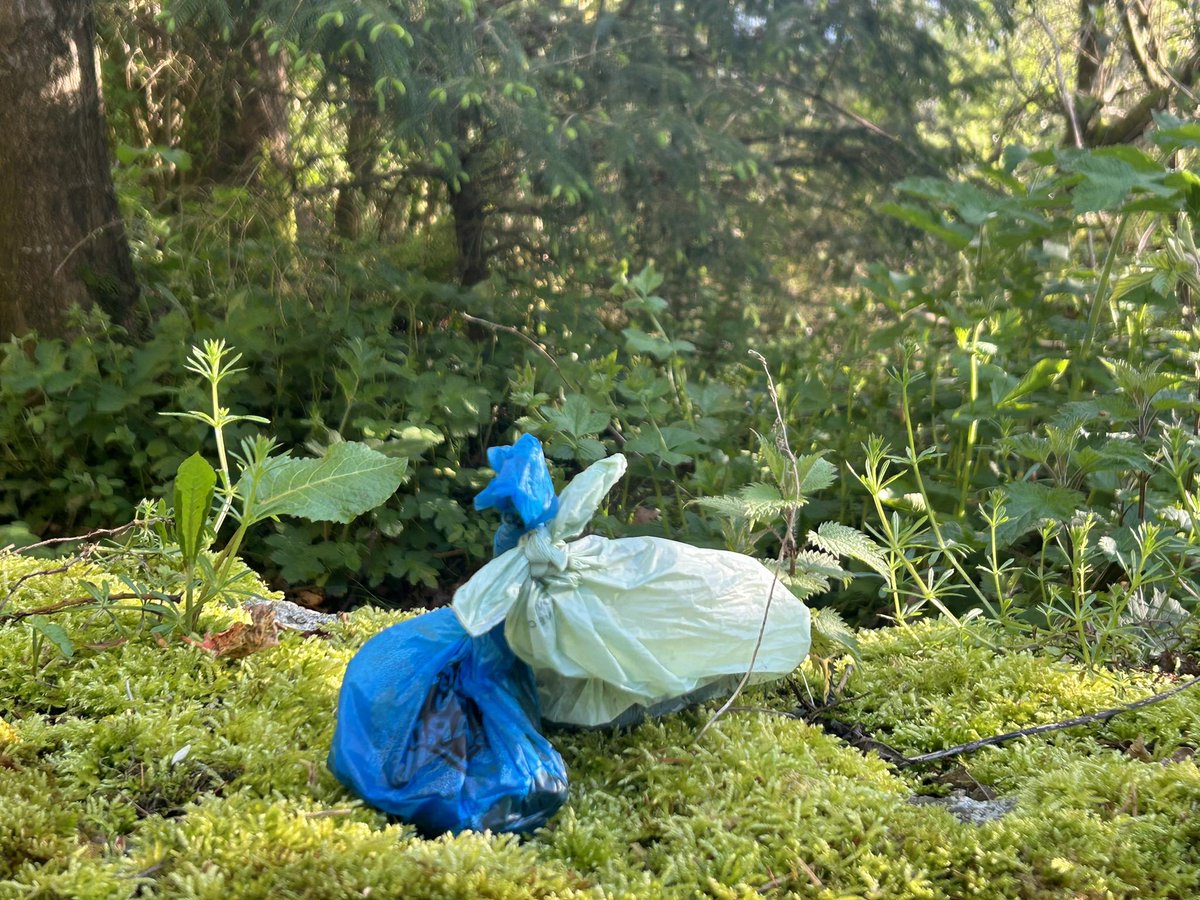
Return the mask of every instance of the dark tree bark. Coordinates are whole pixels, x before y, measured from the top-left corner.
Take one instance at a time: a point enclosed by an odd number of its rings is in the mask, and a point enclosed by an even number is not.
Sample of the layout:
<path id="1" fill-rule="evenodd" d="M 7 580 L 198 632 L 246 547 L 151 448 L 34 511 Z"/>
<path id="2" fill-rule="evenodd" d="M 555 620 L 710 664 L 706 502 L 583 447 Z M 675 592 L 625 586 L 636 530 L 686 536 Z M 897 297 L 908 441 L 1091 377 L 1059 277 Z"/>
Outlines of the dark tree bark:
<path id="1" fill-rule="evenodd" d="M 487 279 L 489 274 L 488 257 L 485 247 L 485 239 L 487 232 L 487 199 L 479 182 L 480 175 L 476 170 L 474 153 L 467 151 L 460 156 L 462 170 L 466 177 L 460 181 L 456 189 L 454 185 L 449 185 L 448 199 L 452 215 L 458 259 L 458 275 L 460 283 L 465 287 L 470 287 Z"/>
<path id="2" fill-rule="evenodd" d="M 90 0 L 1 0 L 0 5 L 0 340 L 34 330 L 45 336 L 64 334 L 71 305 L 99 304 L 119 325 L 135 325 L 138 292 L 127 242 L 114 191 L 95 62 L 92 5 Z"/>
<path id="3" fill-rule="evenodd" d="M 335 233 L 341 238 L 352 241 L 360 239 L 363 233 L 365 208 L 377 157 L 379 153 L 369 106 L 370 98 L 357 91 L 348 106 L 346 123 L 347 141 L 344 157 L 350 176 L 348 183 L 339 188 L 334 211 Z"/>
<path id="4" fill-rule="evenodd" d="M 237 38 L 232 45 L 241 49 L 229 57 L 230 67 L 225 74 L 221 116 L 221 134 L 216 156 L 208 170 L 202 174 L 220 183 L 234 183 L 261 179 L 263 162 L 269 162 L 271 167 L 283 173 L 290 165 L 290 140 L 286 64 L 282 55 L 271 56 L 264 38 L 254 35 Z"/>

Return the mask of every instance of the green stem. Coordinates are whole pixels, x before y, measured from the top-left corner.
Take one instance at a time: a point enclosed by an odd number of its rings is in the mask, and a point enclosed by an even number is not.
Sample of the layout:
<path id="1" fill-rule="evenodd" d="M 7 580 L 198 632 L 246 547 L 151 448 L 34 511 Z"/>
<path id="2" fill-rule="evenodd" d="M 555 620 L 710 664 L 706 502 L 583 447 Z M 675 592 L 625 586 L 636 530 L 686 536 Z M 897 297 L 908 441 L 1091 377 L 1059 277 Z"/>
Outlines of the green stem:
<path id="1" fill-rule="evenodd" d="M 1081 348 L 1081 361 L 1089 360 L 1099 323 L 1102 301 L 1109 298 L 1108 286 L 1116 258 L 1132 214 L 1126 213 L 1121 216 L 1114 236 L 1109 246 L 1089 313 L 1086 332 Z M 1077 378 L 1081 377 L 1081 370 L 1076 368 Z"/>
<path id="2" fill-rule="evenodd" d="M 982 603 L 987 604 L 986 597 L 951 552 L 943 536 L 928 492 L 925 486 L 917 458 L 917 453 L 908 392 L 909 380 L 908 361 L 906 357 L 901 380 L 901 393 L 902 413 L 905 426 L 912 471 L 919 492 L 924 502 L 929 523 L 938 547 L 951 566 Z M 962 623 L 943 605 L 938 603 L 939 608 L 957 625 Z"/>

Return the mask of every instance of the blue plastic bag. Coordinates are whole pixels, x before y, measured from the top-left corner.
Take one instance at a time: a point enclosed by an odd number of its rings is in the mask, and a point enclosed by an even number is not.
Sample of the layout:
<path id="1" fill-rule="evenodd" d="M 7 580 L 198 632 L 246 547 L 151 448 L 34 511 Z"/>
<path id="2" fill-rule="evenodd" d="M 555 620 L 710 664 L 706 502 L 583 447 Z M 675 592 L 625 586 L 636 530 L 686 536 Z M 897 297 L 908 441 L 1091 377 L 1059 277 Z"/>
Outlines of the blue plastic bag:
<path id="1" fill-rule="evenodd" d="M 469 829 L 524 833 L 545 824 L 568 797 L 567 771 L 560 755 L 538 731 L 539 709 L 532 671 L 511 653 L 499 628 L 473 639 L 464 631 L 451 609 L 445 607 L 396 625 L 371 638 L 350 662 L 340 692 L 337 725 L 327 765 L 338 780 L 372 806 L 415 825 L 425 837 Z"/>
<path id="2" fill-rule="evenodd" d="M 553 519 L 558 511 L 558 502 L 540 441 L 532 435 L 524 434 L 513 445 L 488 448 L 488 464 L 498 473 L 474 499 L 475 510 L 494 508 L 501 513 L 502 523 L 494 538 L 493 550 L 496 557 L 517 546 L 520 537 L 528 531 Z"/>

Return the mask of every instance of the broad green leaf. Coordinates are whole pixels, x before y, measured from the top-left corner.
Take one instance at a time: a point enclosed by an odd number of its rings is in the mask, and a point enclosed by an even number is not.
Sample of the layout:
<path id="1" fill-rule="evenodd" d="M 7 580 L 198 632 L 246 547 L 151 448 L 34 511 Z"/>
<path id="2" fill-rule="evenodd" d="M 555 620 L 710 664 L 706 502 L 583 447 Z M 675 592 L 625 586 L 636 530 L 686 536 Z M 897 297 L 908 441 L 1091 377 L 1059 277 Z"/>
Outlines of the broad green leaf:
<path id="1" fill-rule="evenodd" d="M 1077 213 L 1118 209 L 1131 193 L 1148 192 L 1161 196 L 1169 195 L 1173 191 L 1163 183 L 1167 171 L 1143 152 L 1131 147 L 1113 147 L 1090 152 L 1081 155 L 1069 154 L 1064 162 L 1064 168 L 1082 176 L 1082 180 L 1072 191 L 1072 203 Z"/>
<path id="2" fill-rule="evenodd" d="M 644 297 L 638 296 L 625 301 L 622 307 L 628 311 L 648 311 L 653 314 L 657 314 L 664 311 L 668 308 L 668 304 L 666 300 L 654 295 Z"/>
<path id="3" fill-rule="evenodd" d="M 691 460 L 693 454 L 704 451 L 705 447 L 701 436 L 692 430 L 675 426 L 666 426 L 659 428 L 648 427 L 640 434 L 627 442 L 626 449 L 632 452 L 655 456 L 668 465 L 679 465 Z"/>
<path id="4" fill-rule="evenodd" d="M 623 329 L 626 340 L 627 349 L 632 353 L 639 354 L 648 354 L 659 360 L 664 360 L 676 353 L 688 353 L 696 351 L 695 345 L 688 341 L 680 339 L 668 340 L 663 337 L 648 334 L 642 330 L 632 327 Z"/>
<path id="5" fill-rule="evenodd" d="M 333 444 L 320 459 L 279 458 L 270 465 L 257 485 L 255 508 L 250 512 L 253 521 L 271 516 L 288 515 L 316 521 L 347 523 L 359 515 L 385 502 L 398 489 L 407 469 L 407 459 L 388 457 L 360 442 Z M 242 496 L 250 496 L 251 485 L 243 483 L 241 487 Z"/>
<path id="6" fill-rule="evenodd" d="M 30 617 L 26 620 L 29 625 L 41 634 L 55 646 L 64 658 L 69 659 L 74 656 L 74 645 L 65 629 L 60 625 L 50 620 L 44 616 L 38 615 Z"/>
<path id="7" fill-rule="evenodd" d="M 1156 112 L 1153 116 L 1158 127 L 1147 135 L 1148 139 L 1165 150 L 1174 151 L 1179 149 L 1200 147 L 1200 122 L 1189 121 L 1161 112 Z"/>
<path id="8" fill-rule="evenodd" d="M 575 394 L 566 398 L 558 409 L 551 407 L 542 407 L 541 412 L 555 430 L 571 437 L 579 438 L 597 434 L 607 428 L 610 419 L 607 413 L 596 410 L 590 400 L 583 395 Z"/>
<path id="9" fill-rule="evenodd" d="M 217 477 L 214 468 L 196 452 L 178 467 L 174 487 L 174 508 L 175 536 L 184 559 L 190 562 L 199 555 L 205 528 L 209 518 Z"/>
<path id="10" fill-rule="evenodd" d="M 1004 198 L 986 193 L 968 182 L 954 182 L 925 177 L 913 177 L 902 181 L 895 187 L 905 193 L 951 207 L 966 224 L 975 227 L 980 226 L 998 211 L 1004 203 Z"/>
<path id="11" fill-rule="evenodd" d="M 940 216 L 936 217 L 927 210 L 906 204 L 884 203 L 879 206 L 880 211 L 927 232 L 940 239 L 955 249 L 964 249 L 970 242 L 972 235 L 971 230 L 961 225 L 948 222 Z"/>
<path id="12" fill-rule="evenodd" d="M 1038 360 L 1019 382 L 1004 395 L 996 405 L 999 410 L 1007 406 L 1015 406 L 1020 399 L 1030 394 L 1048 387 L 1060 378 L 1069 366 L 1069 359 L 1048 359 Z"/>
<path id="13" fill-rule="evenodd" d="M 802 496 L 806 496 L 829 487 L 837 480 L 837 467 L 823 458 L 822 454 L 810 454 L 797 457 L 797 467 L 800 484 L 799 491 Z M 787 487 L 791 486 L 790 482 L 784 482 Z"/>
<path id="14" fill-rule="evenodd" d="M 1024 534 L 1036 529 L 1043 520 L 1063 521 L 1069 519 L 1084 502 L 1084 496 L 1078 491 L 1032 482 L 1014 482 L 1000 486 L 1008 521 L 997 527 L 997 541 L 1002 546 L 1007 546 Z"/>

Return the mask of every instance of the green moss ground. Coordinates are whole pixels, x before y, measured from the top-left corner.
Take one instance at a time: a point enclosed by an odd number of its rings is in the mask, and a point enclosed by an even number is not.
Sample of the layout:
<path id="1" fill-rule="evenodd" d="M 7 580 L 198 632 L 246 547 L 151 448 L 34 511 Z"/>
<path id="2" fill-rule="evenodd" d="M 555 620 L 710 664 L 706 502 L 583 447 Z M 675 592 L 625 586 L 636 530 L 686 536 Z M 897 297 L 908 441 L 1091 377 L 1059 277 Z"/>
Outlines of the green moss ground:
<path id="1" fill-rule="evenodd" d="M 929 791 L 928 772 L 900 772 L 813 726 L 762 713 L 735 713 L 695 745 L 704 709 L 622 732 L 555 735 L 572 777 L 572 799 L 548 829 L 528 840 L 472 834 L 429 842 L 355 803 L 324 768 L 341 675 L 358 645 L 400 616 L 361 610 L 323 639 L 284 634 L 281 645 L 240 661 L 214 659 L 193 647 L 140 640 L 52 663 L 33 678 L 27 628 L 0 626 L 0 898 L 533 897 L 1195 897 L 1200 896 L 1200 774 L 1193 759 L 1171 759 L 1200 736 L 1200 689 L 1108 723 L 983 751 L 964 760 L 972 777 L 1017 801 L 1012 814 L 983 826 L 961 824 L 942 808 L 909 804 L 912 794 Z M 1157 689 L 1148 675 L 1089 675 L 1044 657 L 988 650 L 942 625 L 865 634 L 865 669 L 850 685 L 858 698 L 840 713 L 905 752 L 919 752 L 1130 701 Z M 80 593 L 78 579 L 99 574 L 82 570 L 32 581 L 17 603 L 32 607 Z M 63 617 L 80 644 L 112 637 L 109 626 Z M 0 587 L 35 567 L 36 561 L 0 557 Z M 749 702 L 788 708 L 788 700 L 762 689 Z M 1121 749 L 1139 737 L 1152 757 L 1147 761 Z M 221 610 L 208 623 L 218 629 L 240 614 Z"/>

